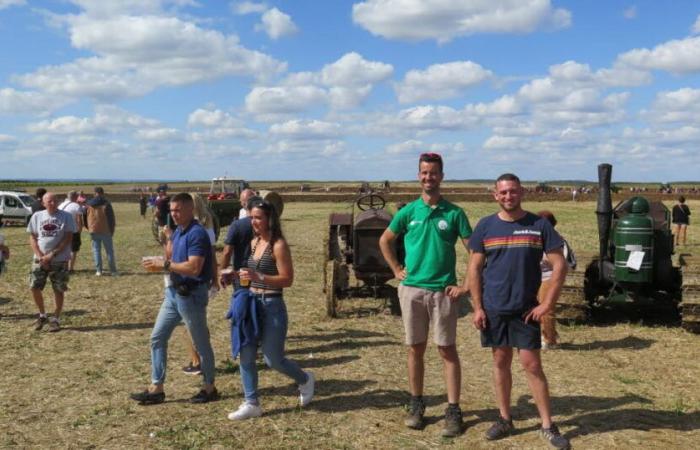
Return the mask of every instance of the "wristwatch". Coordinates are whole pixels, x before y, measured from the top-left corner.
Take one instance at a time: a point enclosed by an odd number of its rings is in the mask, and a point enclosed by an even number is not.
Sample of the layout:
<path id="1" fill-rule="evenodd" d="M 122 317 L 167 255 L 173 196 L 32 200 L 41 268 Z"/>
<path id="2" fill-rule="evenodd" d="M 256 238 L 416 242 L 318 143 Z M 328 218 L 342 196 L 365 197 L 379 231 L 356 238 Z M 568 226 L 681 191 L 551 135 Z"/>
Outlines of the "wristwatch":
<path id="1" fill-rule="evenodd" d="M 165 271 L 170 271 L 171 261 L 169 260 L 165 260 L 163 267 Z"/>

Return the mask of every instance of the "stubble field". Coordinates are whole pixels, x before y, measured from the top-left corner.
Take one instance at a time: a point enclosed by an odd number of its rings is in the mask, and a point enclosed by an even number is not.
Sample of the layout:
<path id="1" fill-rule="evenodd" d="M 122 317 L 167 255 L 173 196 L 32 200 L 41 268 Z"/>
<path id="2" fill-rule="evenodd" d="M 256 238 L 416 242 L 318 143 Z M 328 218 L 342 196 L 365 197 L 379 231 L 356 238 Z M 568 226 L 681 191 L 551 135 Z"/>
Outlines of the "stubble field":
<path id="1" fill-rule="evenodd" d="M 191 405 L 186 400 L 197 391 L 200 379 L 180 372 L 187 359 L 184 329 L 180 326 L 170 340 L 166 404 L 143 407 L 128 399 L 128 393 L 144 388 L 149 380 L 149 335 L 162 298 L 163 276 L 145 273 L 140 267 L 140 257 L 159 253 L 147 222 L 139 217 L 136 204 L 116 203 L 117 227 L 115 246 L 121 277 L 95 277 L 88 234 L 84 234 L 76 274 L 71 278 L 60 333 L 36 332 L 30 327 L 36 312 L 26 283 L 31 253 L 24 227 L 2 228 L 12 253 L 8 271 L 0 279 L 0 346 L 4 367 L 0 400 L 0 447 L 50 448 L 545 448 L 536 433 L 539 421 L 522 372 L 514 363 L 513 405 L 517 435 L 495 443 L 485 442 L 482 435 L 496 415 L 492 391 L 490 352 L 480 347 L 477 332 L 471 327 L 469 314 L 459 320 L 458 347 L 463 367 L 462 407 L 467 428 L 457 439 L 441 439 L 442 415 L 446 405 L 440 360 L 432 343 L 426 359 L 426 390 L 428 425 L 422 432 L 403 428 L 404 406 L 408 399 L 401 318 L 381 313 L 379 301 L 343 301 L 341 318 L 332 320 L 325 317 L 322 244 L 330 212 L 347 210 L 346 204 L 314 203 L 287 203 L 282 223 L 292 249 L 296 273 L 295 285 L 285 293 L 290 317 L 288 356 L 317 374 L 317 395 L 305 410 L 298 409 L 296 387 L 280 374 L 261 369 L 260 388 L 264 417 L 236 424 L 226 419 L 226 414 L 239 405 L 242 395 L 236 361 L 230 360 L 228 322 L 223 318 L 231 291 L 219 294 L 209 305 L 209 324 L 216 356 L 217 384 L 223 400 L 205 405 Z M 559 328 L 564 348 L 542 353 L 550 384 L 555 420 L 575 448 L 697 448 L 700 444 L 700 337 L 658 320 L 640 322 L 638 318 Z M 558 215 L 560 231 L 578 251 L 594 251 L 597 245 L 594 202 L 528 204 L 529 210 L 550 209 Z M 473 223 L 495 209 L 493 203 L 460 203 Z M 700 251 L 697 226 L 689 227 L 690 244 L 685 251 Z M 458 274 L 463 277 L 467 255 L 460 247 Z M 54 306 L 47 289 L 47 312 Z M 700 202 L 690 202 L 691 209 L 700 211 Z"/>

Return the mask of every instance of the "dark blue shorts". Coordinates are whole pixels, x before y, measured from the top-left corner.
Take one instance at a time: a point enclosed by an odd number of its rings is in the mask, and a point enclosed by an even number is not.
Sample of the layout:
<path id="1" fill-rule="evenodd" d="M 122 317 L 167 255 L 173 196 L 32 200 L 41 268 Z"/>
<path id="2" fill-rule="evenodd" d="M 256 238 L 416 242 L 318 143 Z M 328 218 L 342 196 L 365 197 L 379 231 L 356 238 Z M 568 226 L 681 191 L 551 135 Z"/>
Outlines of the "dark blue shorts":
<path id="1" fill-rule="evenodd" d="M 541 348 L 541 335 L 539 322 L 531 320 L 525 324 L 523 317 L 526 313 L 510 314 L 497 313 L 486 311 L 487 320 L 486 329 L 481 331 L 481 341 L 482 347 L 507 347 L 533 350 Z"/>

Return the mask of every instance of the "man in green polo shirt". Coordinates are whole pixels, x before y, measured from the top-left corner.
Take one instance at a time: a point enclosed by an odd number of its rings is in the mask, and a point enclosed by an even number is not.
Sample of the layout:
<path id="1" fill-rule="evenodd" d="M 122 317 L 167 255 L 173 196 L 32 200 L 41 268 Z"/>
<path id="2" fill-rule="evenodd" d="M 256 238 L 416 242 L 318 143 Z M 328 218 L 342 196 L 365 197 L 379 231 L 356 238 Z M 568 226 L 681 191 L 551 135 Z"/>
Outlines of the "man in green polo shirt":
<path id="1" fill-rule="evenodd" d="M 442 198 L 439 188 L 444 176 L 442 157 L 435 153 L 425 153 L 420 156 L 418 178 L 422 188 L 421 197 L 398 211 L 380 239 L 380 247 L 384 257 L 401 283 L 399 287 L 399 296 L 408 347 L 408 369 L 411 398 L 410 410 L 405 422 L 407 427 L 419 429 L 424 426 L 425 405 L 423 399 L 424 359 L 429 327 L 433 326 L 433 337 L 443 361 L 448 404 L 445 414 L 445 425 L 441 435 L 448 437 L 456 436 L 462 432 L 462 414 L 459 404 L 461 385 L 461 369 L 456 347 L 456 330 L 459 306 L 455 270 L 456 259 L 455 246 L 457 239 L 461 239 L 466 248 L 472 230 L 462 209 Z M 393 244 L 398 235 L 403 235 L 406 254 L 404 268 L 399 264 Z"/>

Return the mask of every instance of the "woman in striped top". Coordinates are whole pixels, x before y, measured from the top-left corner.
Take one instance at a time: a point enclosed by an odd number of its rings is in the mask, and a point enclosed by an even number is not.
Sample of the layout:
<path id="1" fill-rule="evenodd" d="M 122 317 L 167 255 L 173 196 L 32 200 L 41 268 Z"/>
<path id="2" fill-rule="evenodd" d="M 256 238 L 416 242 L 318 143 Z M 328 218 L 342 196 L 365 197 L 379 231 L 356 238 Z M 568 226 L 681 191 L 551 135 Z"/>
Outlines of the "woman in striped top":
<path id="1" fill-rule="evenodd" d="M 283 298 L 283 289 L 291 286 L 293 282 L 293 266 L 290 249 L 282 233 L 279 217 L 272 204 L 262 201 L 253 205 L 250 211 L 251 222 L 255 236 L 251 244 L 251 253 L 247 265 L 240 272 L 241 285 L 250 284 L 250 289 L 261 315 L 260 320 L 262 327 L 260 343 L 266 365 L 293 379 L 299 386 L 301 406 L 306 406 L 313 397 L 315 380 L 312 372 L 301 370 L 297 364 L 285 357 L 284 351 L 288 322 L 287 310 Z M 257 392 L 258 378 L 256 360 L 257 342 L 240 348 L 240 370 L 245 399 L 238 409 L 227 416 L 232 420 L 241 420 L 260 416 L 262 412 Z"/>

